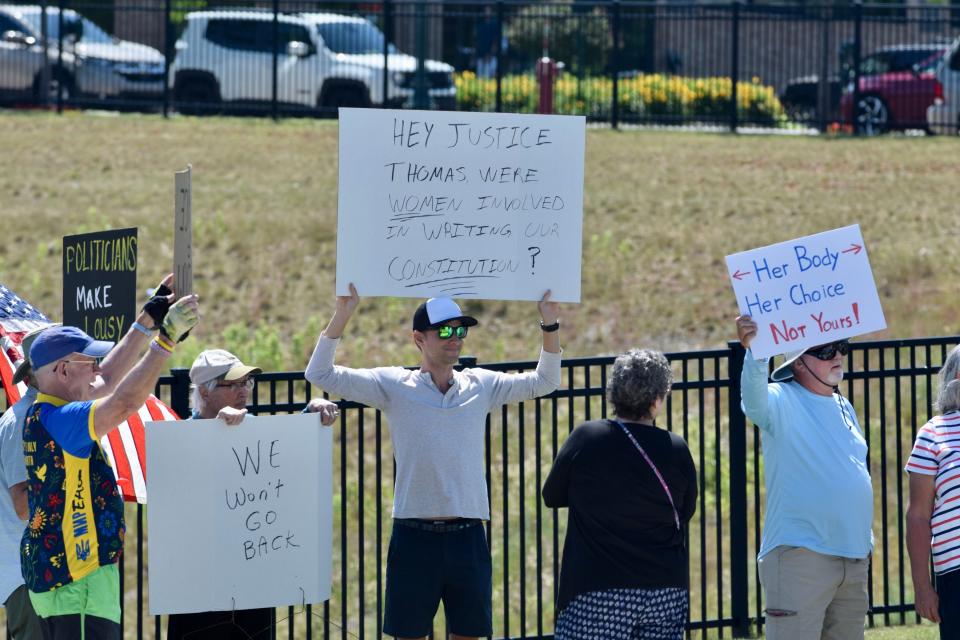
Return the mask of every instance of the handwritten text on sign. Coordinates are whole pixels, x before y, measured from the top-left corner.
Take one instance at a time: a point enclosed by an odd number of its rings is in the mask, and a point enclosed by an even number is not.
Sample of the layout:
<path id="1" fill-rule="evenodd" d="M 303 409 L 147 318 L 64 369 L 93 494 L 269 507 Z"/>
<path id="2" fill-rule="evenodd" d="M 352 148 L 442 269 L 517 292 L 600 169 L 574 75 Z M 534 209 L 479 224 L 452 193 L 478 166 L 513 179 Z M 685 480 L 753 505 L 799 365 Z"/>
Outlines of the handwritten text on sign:
<path id="1" fill-rule="evenodd" d="M 134 321 L 137 297 L 136 284 L 138 245 L 136 227 L 63 237 L 63 324 L 79 327 L 97 340 L 119 341 Z"/>
<path id="2" fill-rule="evenodd" d="M 332 542 L 332 501 L 331 430 L 321 426 L 318 413 L 293 416 L 247 417 L 239 427 L 229 427 L 217 419 L 150 423 L 147 428 L 148 484 L 150 488 L 149 551 L 154 561 L 150 571 L 150 608 L 151 614 L 268 607 L 318 602 L 329 598 Z"/>
<path id="3" fill-rule="evenodd" d="M 741 314 L 751 315 L 760 328 L 750 347 L 755 357 L 762 358 L 884 329 L 886 325 L 859 225 L 846 227 L 728 256 L 727 265 Z"/>
<path id="4" fill-rule="evenodd" d="M 391 295 L 409 297 L 452 297 L 538 300 L 549 287 L 555 300 L 579 302 L 583 195 L 584 117 L 502 114 L 340 109 L 340 166 L 337 261 L 337 293 L 346 295 L 350 281 L 355 283 L 361 295 Z"/>

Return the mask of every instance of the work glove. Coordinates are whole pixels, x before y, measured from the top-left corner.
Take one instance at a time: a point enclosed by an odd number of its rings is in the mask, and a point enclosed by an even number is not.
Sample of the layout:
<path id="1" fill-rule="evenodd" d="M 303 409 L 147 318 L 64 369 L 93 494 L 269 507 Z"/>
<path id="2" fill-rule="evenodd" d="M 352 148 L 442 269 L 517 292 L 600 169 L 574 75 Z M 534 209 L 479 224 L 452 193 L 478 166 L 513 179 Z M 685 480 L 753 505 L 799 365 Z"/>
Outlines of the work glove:
<path id="1" fill-rule="evenodd" d="M 152 319 L 155 327 L 162 327 L 166 315 L 170 307 L 169 296 L 173 291 L 163 283 L 158 288 L 154 290 L 152 297 L 142 306 L 142 311 L 146 312 Z"/>
<path id="2" fill-rule="evenodd" d="M 189 300 L 186 298 L 182 298 L 175 303 L 169 306 L 160 329 L 162 335 L 175 342 L 181 342 L 188 337 L 190 330 L 199 322 L 199 315 L 196 309 L 188 305 Z"/>

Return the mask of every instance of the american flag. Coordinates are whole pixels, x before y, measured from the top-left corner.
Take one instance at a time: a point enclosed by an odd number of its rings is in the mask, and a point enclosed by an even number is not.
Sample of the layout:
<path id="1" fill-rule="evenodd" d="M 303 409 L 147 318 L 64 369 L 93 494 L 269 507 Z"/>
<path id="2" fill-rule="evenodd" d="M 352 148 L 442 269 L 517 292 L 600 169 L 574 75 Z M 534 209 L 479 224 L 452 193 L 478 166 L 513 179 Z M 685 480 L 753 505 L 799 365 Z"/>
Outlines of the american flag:
<path id="1" fill-rule="evenodd" d="M 139 410 L 101 440 L 101 447 L 111 464 L 119 487 L 125 500 L 146 504 L 145 465 L 145 446 L 144 423 L 148 421 L 179 420 L 179 416 L 152 394 Z M 12 380 L 16 367 L 24 357 L 20 345 L 25 334 L 51 323 L 45 315 L 0 283 L 0 375 L 8 406 L 13 406 L 27 390 L 23 383 L 16 385 Z"/>

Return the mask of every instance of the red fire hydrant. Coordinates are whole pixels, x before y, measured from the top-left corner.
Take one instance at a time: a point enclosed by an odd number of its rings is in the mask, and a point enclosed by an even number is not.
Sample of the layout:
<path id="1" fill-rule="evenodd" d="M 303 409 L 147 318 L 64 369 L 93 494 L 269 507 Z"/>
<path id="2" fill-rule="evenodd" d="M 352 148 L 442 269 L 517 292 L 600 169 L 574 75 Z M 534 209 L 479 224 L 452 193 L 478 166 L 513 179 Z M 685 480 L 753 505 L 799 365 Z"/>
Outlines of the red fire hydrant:
<path id="1" fill-rule="evenodd" d="M 558 74 L 558 67 L 556 61 L 546 56 L 544 56 L 537 61 L 535 69 L 536 76 L 539 84 L 539 98 L 538 113 L 543 114 L 552 114 L 554 107 L 554 84 Z"/>

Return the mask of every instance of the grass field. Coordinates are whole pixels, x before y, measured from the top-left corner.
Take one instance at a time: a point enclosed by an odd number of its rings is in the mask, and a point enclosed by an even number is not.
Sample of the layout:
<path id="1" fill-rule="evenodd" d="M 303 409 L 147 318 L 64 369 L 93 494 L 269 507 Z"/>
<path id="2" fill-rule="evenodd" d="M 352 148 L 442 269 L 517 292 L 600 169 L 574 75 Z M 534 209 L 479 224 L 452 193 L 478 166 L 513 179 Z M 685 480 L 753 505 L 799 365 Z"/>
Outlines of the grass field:
<path id="1" fill-rule="evenodd" d="M 609 354 L 638 345 L 670 350 L 719 346 L 731 337 L 736 308 L 723 260 L 730 253 L 858 222 L 862 228 L 889 327 L 883 336 L 910 337 L 957 332 L 954 279 L 960 270 L 960 257 L 948 244 L 957 221 L 958 140 L 942 138 L 843 139 L 594 130 L 588 131 L 585 179 L 582 303 L 563 308 L 565 356 Z M 0 116 L 0 135 L 8 152 L 0 178 L 0 215 L 6 223 L 0 257 L 3 282 L 54 317 L 60 316 L 61 235 L 128 226 L 140 228 L 140 288 L 151 286 L 172 262 L 172 173 L 191 162 L 194 169 L 194 269 L 206 319 L 176 358 L 187 365 L 197 350 L 215 344 L 232 348 L 266 369 L 301 369 L 333 305 L 337 186 L 337 127 L 334 121 L 176 118 L 8 113 Z M 407 328 L 414 301 L 381 297 L 364 301 L 341 349 L 343 360 L 362 365 L 416 361 Z M 532 303 L 473 301 L 466 305 L 484 324 L 469 336 L 468 351 L 484 360 L 535 358 L 538 336 L 535 307 Z"/>
<path id="2" fill-rule="evenodd" d="M 723 260 L 726 254 L 854 223 L 861 224 L 889 326 L 883 337 L 908 337 L 957 333 L 954 283 L 960 262 L 947 243 L 957 219 L 958 140 L 895 138 L 867 140 L 713 135 L 689 133 L 589 130 L 585 182 L 582 303 L 563 307 L 565 357 L 614 353 L 635 345 L 671 351 L 723 345 L 730 338 L 736 309 Z M 332 310 L 336 225 L 337 128 L 335 122 L 207 119 L 9 113 L 0 115 L 0 134 L 10 152 L 0 177 L 0 219 L 8 223 L 0 250 L 0 280 L 52 316 L 60 317 L 61 235 L 129 226 L 140 228 L 140 289 L 152 285 L 172 261 L 172 172 L 192 162 L 194 170 L 194 239 L 196 286 L 206 305 L 204 323 L 178 351 L 176 363 L 187 367 L 198 349 L 223 345 L 266 370 L 303 369 L 317 334 Z M 414 363 L 417 355 L 406 334 L 414 300 L 365 299 L 341 348 L 340 360 L 358 365 Z M 484 323 L 469 336 L 468 351 L 484 361 L 534 358 L 539 335 L 533 303 L 470 301 L 465 306 Z M 936 638 L 934 626 L 869 631 L 869 639 Z"/>

